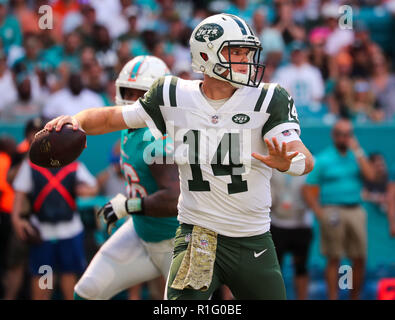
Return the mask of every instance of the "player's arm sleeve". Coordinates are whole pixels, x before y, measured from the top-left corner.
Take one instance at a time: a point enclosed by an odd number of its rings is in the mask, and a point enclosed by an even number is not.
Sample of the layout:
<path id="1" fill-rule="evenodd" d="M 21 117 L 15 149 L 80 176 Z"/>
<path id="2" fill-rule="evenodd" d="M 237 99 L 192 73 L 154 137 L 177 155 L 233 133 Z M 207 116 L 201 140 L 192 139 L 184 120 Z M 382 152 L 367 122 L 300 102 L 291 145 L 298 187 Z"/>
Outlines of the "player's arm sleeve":
<path id="1" fill-rule="evenodd" d="M 290 129 L 292 130 L 286 130 L 275 135 L 276 138 L 280 146 L 283 142 L 287 143 L 293 141 L 301 141 L 301 140 L 298 133 L 295 129 Z"/>
<path id="2" fill-rule="evenodd" d="M 146 121 L 140 115 L 139 109 L 143 108 L 142 107 L 138 100 L 135 103 L 130 105 L 126 105 L 122 107 L 122 115 L 125 122 L 128 127 L 136 129 L 137 128 L 142 128 L 146 126 Z"/>
<path id="3" fill-rule="evenodd" d="M 24 160 L 19 169 L 17 173 L 13 182 L 13 187 L 15 191 L 26 193 L 30 193 L 32 191 L 33 187 L 32 174 L 31 169 L 27 161 L 28 160 Z"/>
<path id="4" fill-rule="evenodd" d="M 123 115 L 125 123 L 131 128 L 138 128 L 148 126 L 153 136 L 157 139 L 163 137 L 166 133 L 166 125 L 161 111 L 159 107 L 164 105 L 163 98 L 163 93 L 164 77 L 161 77 L 154 82 L 149 91 L 146 92 L 143 98 L 141 98 L 132 105 L 123 107 Z M 142 121 L 145 125 L 140 125 Z M 136 126 L 137 122 L 140 126 Z"/>
<path id="5" fill-rule="evenodd" d="M 82 162 L 79 162 L 76 173 L 76 177 L 78 182 L 80 183 L 84 183 L 90 186 L 91 187 L 95 187 L 97 183 L 96 178 L 93 176 Z"/>
<path id="6" fill-rule="evenodd" d="M 274 91 L 273 96 L 269 104 L 266 112 L 270 114 L 269 118 L 264 125 L 262 129 L 262 137 L 265 139 L 270 139 L 285 131 L 294 129 L 300 136 L 300 130 L 299 121 L 295 105 L 293 99 L 283 87 L 277 85 Z"/>

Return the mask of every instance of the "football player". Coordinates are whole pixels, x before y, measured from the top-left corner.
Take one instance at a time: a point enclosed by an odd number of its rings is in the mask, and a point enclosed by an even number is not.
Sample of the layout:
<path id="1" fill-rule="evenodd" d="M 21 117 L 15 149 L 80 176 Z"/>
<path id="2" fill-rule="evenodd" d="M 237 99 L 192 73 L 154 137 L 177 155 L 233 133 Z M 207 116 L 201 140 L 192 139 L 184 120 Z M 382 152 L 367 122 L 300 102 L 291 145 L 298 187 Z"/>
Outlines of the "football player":
<path id="1" fill-rule="evenodd" d="M 313 169 L 313 157 L 301 141 L 298 115 L 292 97 L 277 83 L 261 83 L 264 67 L 260 62 L 261 44 L 245 21 L 236 16 L 227 14 L 218 14 L 206 18 L 193 30 L 190 40 L 193 71 L 204 73 L 204 80 L 184 80 L 169 76 L 162 77 L 154 83 L 146 94 L 134 104 L 121 107 L 86 110 L 74 116 L 63 116 L 55 119 L 46 126 L 48 130 L 58 130 L 66 123 L 72 123 L 75 129 L 82 128 L 89 134 L 103 134 L 111 131 L 148 126 L 157 139 L 168 135 L 174 140 L 174 154 L 179 171 L 181 190 L 178 206 L 178 219 L 181 223 L 176 233 L 175 246 L 165 294 L 166 299 L 208 299 L 214 290 L 223 284 L 228 286 L 236 299 L 286 299 L 285 287 L 270 233 L 270 180 L 273 169 L 292 175 L 304 175 Z"/>
<path id="2" fill-rule="evenodd" d="M 127 188 L 128 200 L 124 195 L 119 194 L 108 202 L 99 212 L 107 223 L 107 228 L 109 232 L 116 221 L 125 216 L 132 215 L 106 242 L 100 249 L 92 260 L 87 269 L 75 287 L 74 299 L 109 299 L 123 290 L 163 275 L 166 279 L 170 266 L 175 233 L 179 224 L 177 220 L 177 202 L 180 191 L 177 167 L 173 164 L 165 165 L 166 157 L 172 157 L 172 146 L 169 139 L 155 141 L 148 128 L 122 130 L 121 142 L 121 168 L 127 182 Z M 121 105 L 129 105 L 134 103 L 137 99 L 142 97 L 156 79 L 169 73 L 167 66 L 161 59 L 153 56 L 138 56 L 127 63 L 123 68 L 116 81 L 116 104 Z"/>

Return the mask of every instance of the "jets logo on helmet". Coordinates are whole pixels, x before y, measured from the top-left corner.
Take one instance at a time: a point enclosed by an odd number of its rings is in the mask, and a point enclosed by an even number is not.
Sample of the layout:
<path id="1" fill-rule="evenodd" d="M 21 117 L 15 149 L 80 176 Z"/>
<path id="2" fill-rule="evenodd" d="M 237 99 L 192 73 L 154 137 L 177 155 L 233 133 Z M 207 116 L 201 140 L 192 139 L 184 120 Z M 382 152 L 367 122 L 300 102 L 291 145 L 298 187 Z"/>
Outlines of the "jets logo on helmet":
<path id="1" fill-rule="evenodd" d="M 238 88 L 245 86 L 258 87 L 262 79 L 265 66 L 260 61 L 262 48 L 260 42 L 246 22 L 242 19 L 236 16 L 228 14 L 218 14 L 209 17 L 202 21 L 193 31 L 190 40 L 190 44 L 192 60 L 192 69 L 196 72 L 204 73 L 211 77 L 231 83 L 234 87 Z M 233 47 L 249 49 L 248 56 L 248 62 L 240 62 L 232 61 L 230 53 Z M 233 71 L 231 66 L 242 65 L 248 66 L 245 73 Z M 228 49 L 229 62 L 222 53 L 224 48 Z"/>
<path id="2" fill-rule="evenodd" d="M 116 81 L 116 95 L 115 99 L 117 105 L 131 104 L 135 102 L 124 99 L 124 92 L 126 88 L 137 89 L 137 90 L 148 91 L 155 80 L 160 77 L 171 73 L 165 63 L 157 57 L 145 55 L 147 56 L 138 56 L 129 61 L 122 69 Z"/>
<path id="3" fill-rule="evenodd" d="M 222 27 L 217 24 L 211 23 L 209 24 L 205 24 L 200 27 L 196 32 L 195 34 L 195 38 L 197 41 L 204 42 L 206 41 L 205 38 L 208 38 L 209 42 L 215 40 L 223 35 L 224 31 Z"/>

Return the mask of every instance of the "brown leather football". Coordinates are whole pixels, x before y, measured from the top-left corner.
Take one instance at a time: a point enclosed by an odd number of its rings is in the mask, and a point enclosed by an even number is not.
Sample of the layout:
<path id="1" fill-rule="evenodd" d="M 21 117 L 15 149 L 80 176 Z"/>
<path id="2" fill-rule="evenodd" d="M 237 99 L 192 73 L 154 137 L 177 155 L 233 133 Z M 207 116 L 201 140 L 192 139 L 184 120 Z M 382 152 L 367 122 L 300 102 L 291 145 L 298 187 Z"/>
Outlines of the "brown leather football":
<path id="1" fill-rule="evenodd" d="M 30 147 L 29 154 L 30 161 L 38 166 L 50 168 L 56 168 L 65 166 L 76 160 L 85 148 L 86 142 L 86 135 L 81 129 L 73 130 L 71 124 L 65 124 L 59 132 L 54 129 L 51 131 L 44 129 L 37 133 Z"/>

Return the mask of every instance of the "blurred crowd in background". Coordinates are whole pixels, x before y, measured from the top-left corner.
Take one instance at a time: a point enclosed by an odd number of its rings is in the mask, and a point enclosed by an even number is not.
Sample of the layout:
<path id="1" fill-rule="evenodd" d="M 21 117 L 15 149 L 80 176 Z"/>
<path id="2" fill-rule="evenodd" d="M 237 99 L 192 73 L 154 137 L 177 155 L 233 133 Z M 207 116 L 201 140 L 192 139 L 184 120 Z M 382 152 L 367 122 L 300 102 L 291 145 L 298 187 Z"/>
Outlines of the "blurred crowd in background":
<path id="1" fill-rule="evenodd" d="M 133 57 L 144 54 L 155 55 L 166 62 L 174 75 L 187 79 L 198 77 L 191 70 L 188 42 L 192 29 L 205 17 L 220 12 L 235 14 L 246 20 L 261 40 L 266 67 L 264 82 L 280 82 L 293 96 L 300 115 L 306 121 L 310 119 L 333 123 L 335 116 L 344 116 L 359 122 L 380 122 L 393 120 L 395 113 L 395 78 L 393 72 L 393 64 L 395 56 L 395 43 L 394 26 L 395 2 L 386 0 L 337 1 L 319 0 L 195 0 L 53 0 L 0 0 L 0 90 L 2 97 L 0 104 L 0 119 L 4 121 L 17 122 L 41 113 L 50 117 L 63 113 L 73 113 L 88 107 L 114 104 L 114 82 L 122 66 Z M 52 21 L 47 20 L 45 8 L 49 4 L 52 8 Z M 338 7 L 343 4 L 347 4 L 342 15 Z M 44 27 L 49 26 L 53 29 L 40 29 L 40 21 Z"/>
<path id="2" fill-rule="evenodd" d="M 352 0 L 348 1 L 312 0 L 121 0 L 0 0 L 0 123 L 25 123 L 39 116 L 50 118 L 63 114 L 74 114 L 86 108 L 115 105 L 115 81 L 122 67 L 135 56 L 149 54 L 164 60 L 173 74 L 185 79 L 198 79 L 202 76 L 192 72 L 189 45 L 189 38 L 194 27 L 207 16 L 222 12 L 234 14 L 246 20 L 262 42 L 264 62 L 266 66 L 263 81 L 281 83 L 294 97 L 302 126 L 309 123 L 331 125 L 339 118 L 348 118 L 355 124 L 379 124 L 394 123 L 395 117 L 395 0 Z M 370 154 L 370 161 L 375 170 L 375 180 L 366 181 L 363 191 L 364 200 L 374 202 L 383 212 L 387 211 L 388 189 L 390 174 L 382 154 Z M 9 167 L 16 168 L 27 151 L 31 137 L 27 128 L 26 139 L 19 145 L 7 138 L 2 138 L 0 145 L 1 192 L 12 193 L 12 189 L 6 178 Z M 119 165 L 119 144 L 109 155 L 109 168 L 97 176 L 101 194 L 110 197 L 116 194 L 106 192 L 106 185 L 119 183 L 119 191 L 124 187 Z M 22 282 L 26 270 L 23 266 L 25 262 L 23 257 L 18 259 L 17 272 L 7 278 Z M 12 212 L 12 202 L 3 197 L 0 212 Z M 96 242 L 92 254 L 106 238 L 104 231 L 95 235 Z M 51 6 L 52 21 L 44 20 L 46 4 Z M 9 297 L 16 298 L 21 284 L 16 283 Z M 347 4 L 344 19 L 340 19 L 339 6 Z M 40 22 L 50 24 L 50 29 L 40 28 Z M 395 235 L 395 221 L 390 232 Z M 5 154 L 14 155 L 7 158 Z M 395 173 L 392 178 L 395 183 Z"/>

